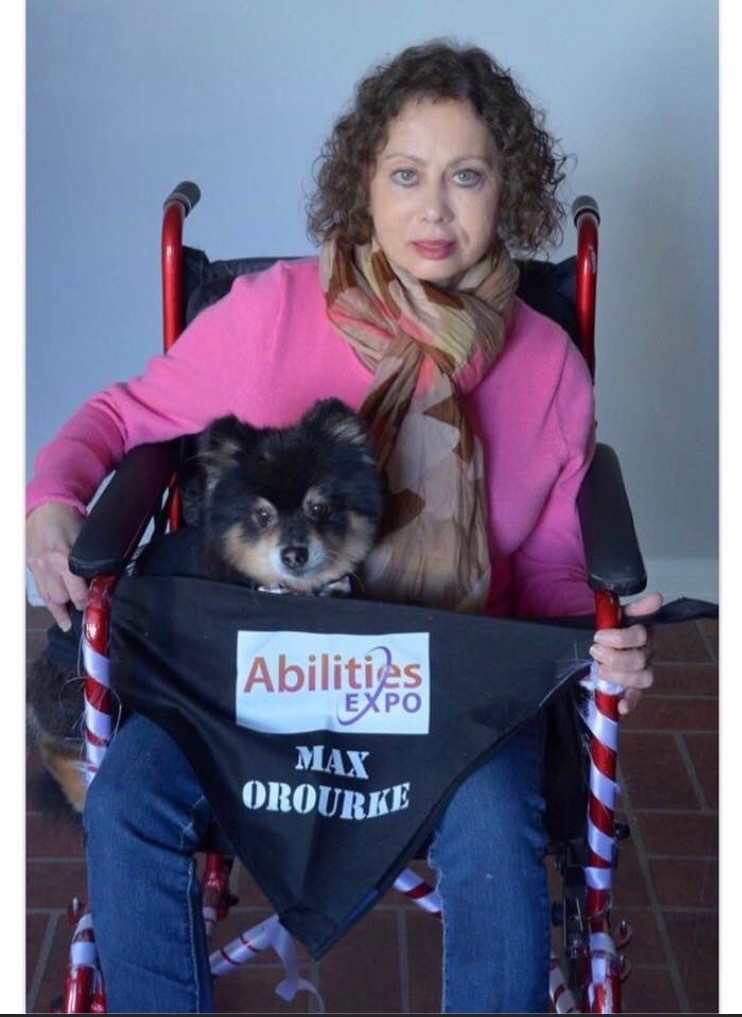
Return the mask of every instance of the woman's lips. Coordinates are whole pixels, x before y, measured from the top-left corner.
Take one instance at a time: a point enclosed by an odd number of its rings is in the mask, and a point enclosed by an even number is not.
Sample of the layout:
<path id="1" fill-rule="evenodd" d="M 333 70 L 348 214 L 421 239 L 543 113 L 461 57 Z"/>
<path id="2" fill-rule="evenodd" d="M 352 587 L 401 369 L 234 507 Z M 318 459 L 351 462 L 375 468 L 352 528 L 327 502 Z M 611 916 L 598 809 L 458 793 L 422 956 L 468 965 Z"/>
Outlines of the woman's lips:
<path id="1" fill-rule="evenodd" d="M 456 248 L 456 241 L 418 241 L 412 243 L 413 248 L 424 258 L 435 260 L 441 260 L 450 256 Z"/>

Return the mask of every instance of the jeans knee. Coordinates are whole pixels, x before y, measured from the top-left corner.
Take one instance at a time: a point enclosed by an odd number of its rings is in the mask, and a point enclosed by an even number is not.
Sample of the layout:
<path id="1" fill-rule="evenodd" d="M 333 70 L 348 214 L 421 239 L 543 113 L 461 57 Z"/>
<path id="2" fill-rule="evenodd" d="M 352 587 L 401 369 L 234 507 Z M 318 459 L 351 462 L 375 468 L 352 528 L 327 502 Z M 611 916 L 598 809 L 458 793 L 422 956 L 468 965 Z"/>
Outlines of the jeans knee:
<path id="1" fill-rule="evenodd" d="M 521 870 L 532 871 L 542 863 L 547 839 L 543 823 L 544 801 L 541 792 L 539 743 L 534 733 L 526 732 L 524 736 L 470 774 L 457 790 L 437 826 L 430 851 L 430 864 L 440 872 L 445 871 L 465 881 L 478 873 L 495 874 Z"/>
<path id="2" fill-rule="evenodd" d="M 136 716 L 122 728 L 113 741 L 87 793 L 83 819 L 89 842 L 98 852 L 119 853 L 126 844 L 129 849 L 140 843 L 160 846 L 165 851 L 187 854 L 196 850 L 205 831 L 214 819 L 202 789 L 187 761 L 173 741 L 155 725 Z"/>
<path id="3" fill-rule="evenodd" d="M 88 840 L 95 839 L 96 831 L 104 831 L 106 840 L 116 837 L 131 796 L 131 789 L 127 792 L 123 783 L 117 779 L 115 774 L 109 775 L 107 768 L 103 767 L 96 774 L 87 790 L 83 813 L 83 823 Z"/>

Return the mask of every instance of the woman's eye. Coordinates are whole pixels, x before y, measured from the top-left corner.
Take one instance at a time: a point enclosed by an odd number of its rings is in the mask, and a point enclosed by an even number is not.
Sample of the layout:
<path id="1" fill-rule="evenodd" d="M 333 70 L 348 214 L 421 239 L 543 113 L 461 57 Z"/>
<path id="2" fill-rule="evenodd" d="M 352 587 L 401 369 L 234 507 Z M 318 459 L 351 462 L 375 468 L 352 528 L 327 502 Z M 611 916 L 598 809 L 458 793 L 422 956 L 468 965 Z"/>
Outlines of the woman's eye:
<path id="1" fill-rule="evenodd" d="M 397 183 L 403 186 L 411 186 L 417 181 L 417 175 L 415 170 L 404 168 L 396 169 L 392 174 L 392 180 Z"/>
<path id="2" fill-rule="evenodd" d="M 459 185 L 466 187 L 472 187 L 477 185 L 482 179 L 482 174 L 476 170 L 468 169 L 457 170 L 453 177 Z"/>

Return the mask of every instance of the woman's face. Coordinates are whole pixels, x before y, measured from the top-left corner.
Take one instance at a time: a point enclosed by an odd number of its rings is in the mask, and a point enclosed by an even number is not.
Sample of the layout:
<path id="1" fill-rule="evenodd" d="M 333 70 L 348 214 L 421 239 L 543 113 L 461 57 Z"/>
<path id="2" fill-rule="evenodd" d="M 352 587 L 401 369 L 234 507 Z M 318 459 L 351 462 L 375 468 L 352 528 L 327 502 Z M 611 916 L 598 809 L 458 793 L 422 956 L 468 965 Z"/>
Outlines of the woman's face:
<path id="1" fill-rule="evenodd" d="M 491 134 L 468 101 L 419 99 L 408 101 L 390 123 L 386 142 L 378 155 L 370 181 L 370 210 L 375 237 L 393 267 L 406 270 L 418 279 L 444 286 L 452 285 L 488 251 L 495 237 L 501 188 L 500 162 Z"/>

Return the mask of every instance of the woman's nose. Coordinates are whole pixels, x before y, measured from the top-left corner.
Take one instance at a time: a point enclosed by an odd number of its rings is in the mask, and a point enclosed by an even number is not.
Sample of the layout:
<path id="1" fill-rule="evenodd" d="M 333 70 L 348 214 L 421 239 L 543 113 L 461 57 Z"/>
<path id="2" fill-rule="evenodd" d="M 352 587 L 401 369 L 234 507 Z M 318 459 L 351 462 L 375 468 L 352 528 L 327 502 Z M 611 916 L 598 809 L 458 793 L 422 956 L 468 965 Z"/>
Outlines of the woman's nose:
<path id="1" fill-rule="evenodd" d="M 424 190 L 422 197 L 422 220 L 429 222 L 448 222 L 452 216 L 452 212 L 444 186 L 437 184 L 432 184 Z"/>

